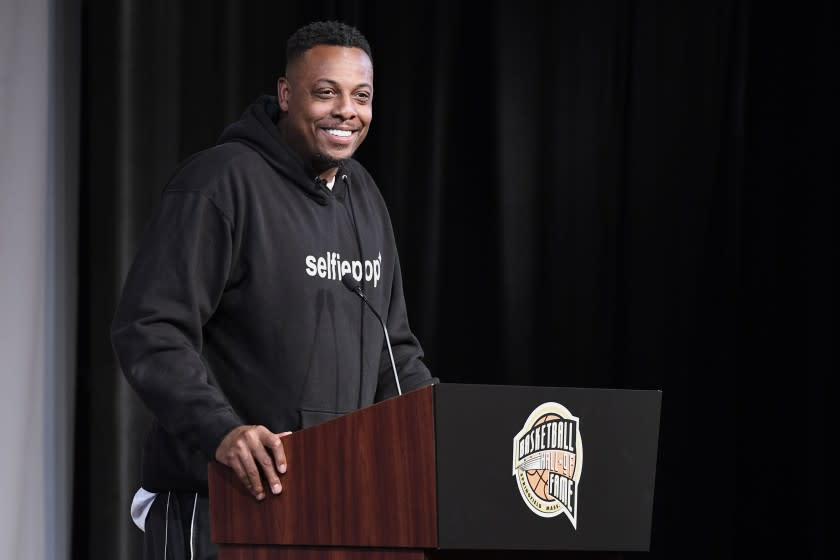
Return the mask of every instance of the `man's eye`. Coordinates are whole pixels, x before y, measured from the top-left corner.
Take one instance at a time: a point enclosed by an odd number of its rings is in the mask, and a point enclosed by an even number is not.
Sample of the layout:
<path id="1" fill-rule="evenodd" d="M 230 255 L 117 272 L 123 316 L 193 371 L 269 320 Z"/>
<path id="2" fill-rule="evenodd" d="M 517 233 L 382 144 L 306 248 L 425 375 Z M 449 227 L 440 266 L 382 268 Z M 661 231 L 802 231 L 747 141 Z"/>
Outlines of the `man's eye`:
<path id="1" fill-rule="evenodd" d="M 361 101 L 362 101 L 366 102 L 370 100 L 371 96 L 368 92 L 358 92 L 355 97 Z"/>
<path id="2" fill-rule="evenodd" d="M 333 95 L 334 94 L 333 90 L 327 89 L 324 89 L 316 91 L 316 95 L 323 97 L 329 97 Z"/>

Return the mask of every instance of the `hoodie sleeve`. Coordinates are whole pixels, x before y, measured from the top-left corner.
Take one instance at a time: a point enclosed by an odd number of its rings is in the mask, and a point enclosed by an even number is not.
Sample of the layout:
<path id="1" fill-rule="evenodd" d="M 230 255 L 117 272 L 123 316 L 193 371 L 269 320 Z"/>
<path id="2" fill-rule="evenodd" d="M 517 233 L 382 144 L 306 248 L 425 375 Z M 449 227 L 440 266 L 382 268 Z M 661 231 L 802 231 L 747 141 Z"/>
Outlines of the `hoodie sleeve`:
<path id="1" fill-rule="evenodd" d="M 401 387 L 403 393 L 428 385 L 438 383 L 438 379 L 433 377 L 423 361 L 423 350 L 418 340 L 412 332 L 409 325 L 403 291 L 400 265 L 398 255 L 394 262 L 393 283 L 386 321 Z M 378 401 L 398 395 L 387 347 L 384 344 L 380 362 L 379 379 L 376 400 Z"/>
<path id="2" fill-rule="evenodd" d="M 200 192 L 171 188 L 166 191 L 142 238 L 114 317 L 111 333 L 112 344 L 126 378 L 166 431 L 212 458 L 220 442 L 229 431 L 243 423 L 218 387 L 211 383 L 206 366 L 201 357 L 203 343 L 202 327 L 210 318 L 222 295 L 233 259 L 233 242 L 231 222 L 210 199 Z"/>

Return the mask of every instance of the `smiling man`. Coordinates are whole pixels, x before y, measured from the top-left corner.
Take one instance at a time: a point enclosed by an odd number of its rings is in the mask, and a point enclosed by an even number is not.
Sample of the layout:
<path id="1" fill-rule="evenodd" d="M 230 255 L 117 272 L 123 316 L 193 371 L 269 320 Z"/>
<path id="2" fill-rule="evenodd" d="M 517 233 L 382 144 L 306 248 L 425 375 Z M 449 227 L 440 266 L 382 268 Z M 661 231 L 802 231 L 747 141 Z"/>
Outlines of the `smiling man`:
<path id="1" fill-rule="evenodd" d="M 298 153 L 309 159 L 309 164 L 326 180 L 332 180 L 340 163 L 350 158 L 365 138 L 372 118 L 373 82 L 373 69 L 368 47 L 364 45 L 357 48 L 329 45 L 315 45 L 288 62 L 286 76 L 278 80 L 278 93 L 279 107 L 287 116 L 279 122 L 281 137 Z"/>
<path id="2" fill-rule="evenodd" d="M 422 349 L 409 328 L 394 237 L 385 204 L 370 174 L 351 157 L 367 135 L 372 118 L 373 68 L 369 44 L 356 29 L 337 22 L 317 22 L 299 29 L 287 41 L 287 71 L 277 84 L 277 97 L 263 95 L 224 131 L 217 145 L 186 160 L 173 175 L 146 230 L 126 282 L 112 327 L 112 340 L 124 374 L 156 418 L 144 447 L 141 487 L 132 506 L 132 517 L 145 534 L 144 558 L 215 558 L 217 549 L 209 541 L 206 463 L 214 458 L 232 468 L 256 501 L 282 492 L 283 474 L 297 465 L 286 463 L 282 436 L 398 394 L 382 330 L 357 297 L 342 286 L 341 278 L 350 273 L 386 321 L 403 392 L 435 382 L 422 361 Z"/>

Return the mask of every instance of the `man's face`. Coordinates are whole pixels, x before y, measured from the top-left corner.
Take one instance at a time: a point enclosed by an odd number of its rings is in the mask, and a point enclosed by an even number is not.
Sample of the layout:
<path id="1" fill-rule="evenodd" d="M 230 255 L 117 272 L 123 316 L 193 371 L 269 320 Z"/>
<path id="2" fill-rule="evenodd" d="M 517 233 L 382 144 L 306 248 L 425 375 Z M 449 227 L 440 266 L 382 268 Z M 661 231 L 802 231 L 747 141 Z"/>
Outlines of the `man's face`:
<path id="1" fill-rule="evenodd" d="M 308 50 L 287 69 L 289 75 L 278 80 L 278 100 L 281 110 L 287 113 L 280 123 L 281 135 L 319 174 L 334 168 L 343 160 L 350 158 L 365 138 L 372 118 L 373 68 L 370 59 L 362 49 L 327 45 L 318 45 Z"/>

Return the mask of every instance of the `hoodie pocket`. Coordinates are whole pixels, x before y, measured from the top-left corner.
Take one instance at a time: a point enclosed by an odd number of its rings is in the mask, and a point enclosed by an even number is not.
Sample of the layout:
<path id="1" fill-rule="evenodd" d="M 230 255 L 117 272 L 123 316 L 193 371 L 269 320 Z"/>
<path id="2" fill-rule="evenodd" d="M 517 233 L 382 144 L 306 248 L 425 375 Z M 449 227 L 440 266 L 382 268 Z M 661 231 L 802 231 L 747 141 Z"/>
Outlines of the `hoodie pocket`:
<path id="1" fill-rule="evenodd" d="M 340 417 L 348 413 L 350 411 L 340 412 L 323 410 L 299 408 L 301 429 L 305 429 L 312 426 Z"/>

